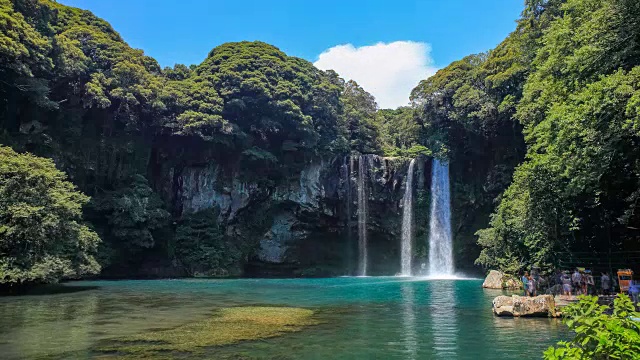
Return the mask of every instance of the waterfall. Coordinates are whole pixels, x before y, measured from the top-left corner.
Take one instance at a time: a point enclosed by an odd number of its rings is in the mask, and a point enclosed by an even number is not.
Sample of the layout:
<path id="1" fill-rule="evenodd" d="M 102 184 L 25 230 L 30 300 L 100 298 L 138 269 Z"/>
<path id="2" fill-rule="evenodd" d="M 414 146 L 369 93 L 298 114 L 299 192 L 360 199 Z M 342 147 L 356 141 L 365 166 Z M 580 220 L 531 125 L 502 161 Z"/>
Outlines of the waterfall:
<path id="1" fill-rule="evenodd" d="M 367 276 L 367 215 L 367 203 L 366 180 L 367 176 L 366 171 L 367 168 L 365 163 L 366 159 L 366 155 L 364 156 L 360 156 L 358 160 L 358 180 L 357 187 L 358 209 L 358 226 L 359 248 L 359 269 L 358 276 Z"/>
<path id="2" fill-rule="evenodd" d="M 409 165 L 403 200 L 402 236 L 401 249 L 401 275 L 408 276 L 412 276 L 412 252 L 413 230 L 413 175 L 415 162 L 414 158 Z"/>
<path id="3" fill-rule="evenodd" d="M 449 173 L 449 166 L 448 162 L 443 162 L 434 158 L 432 167 L 431 188 L 431 206 L 430 219 L 429 242 L 429 276 L 452 276 L 454 272 L 453 261 L 451 226 L 450 192 Z"/>
<path id="4" fill-rule="evenodd" d="M 353 271 L 353 252 L 352 233 L 351 210 L 351 202 L 352 198 L 351 193 L 351 170 L 353 166 L 352 164 L 353 160 L 346 156 L 344 156 L 342 168 L 343 172 L 345 190 L 345 198 L 346 196 L 345 205 L 346 203 L 345 209 L 346 213 L 345 218 L 345 226 L 347 233 L 347 249 L 346 253 L 347 263 L 347 273 L 352 275 Z"/>

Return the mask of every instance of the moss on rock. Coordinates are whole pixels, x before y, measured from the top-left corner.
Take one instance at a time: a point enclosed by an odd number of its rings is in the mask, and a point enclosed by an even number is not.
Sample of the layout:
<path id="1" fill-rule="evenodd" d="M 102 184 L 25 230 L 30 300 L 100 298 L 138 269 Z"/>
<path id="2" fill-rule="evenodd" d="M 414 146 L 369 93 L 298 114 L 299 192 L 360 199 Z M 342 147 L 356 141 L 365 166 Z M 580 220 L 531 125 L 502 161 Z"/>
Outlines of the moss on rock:
<path id="1" fill-rule="evenodd" d="M 306 309 L 286 307 L 234 307 L 222 309 L 209 319 L 190 323 L 171 329 L 155 330 L 116 339 L 99 348 L 98 352 L 104 355 L 111 354 L 120 359 L 139 358 L 172 358 L 176 355 L 194 354 L 203 352 L 204 348 L 209 347 L 228 345 L 244 341 L 257 340 L 279 336 L 286 333 L 299 331 L 307 326 L 319 324 L 313 317 L 313 311 Z"/>

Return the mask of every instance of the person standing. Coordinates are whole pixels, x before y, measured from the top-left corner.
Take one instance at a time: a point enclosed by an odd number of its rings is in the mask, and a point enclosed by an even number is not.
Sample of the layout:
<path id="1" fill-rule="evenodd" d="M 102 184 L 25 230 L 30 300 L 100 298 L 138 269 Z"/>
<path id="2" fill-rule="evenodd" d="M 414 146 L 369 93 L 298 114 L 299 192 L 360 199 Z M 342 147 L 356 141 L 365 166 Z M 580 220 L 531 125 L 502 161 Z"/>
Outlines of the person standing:
<path id="1" fill-rule="evenodd" d="M 571 288 L 571 279 L 568 274 L 568 272 L 562 274 L 561 279 L 563 292 L 565 296 L 570 296 L 572 295 Z"/>
<path id="2" fill-rule="evenodd" d="M 630 281 L 629 284 L 628 294 L 635 306 L 638 302 L 640 293 L 640 284 L 639 284 L 635 281 Z"/>
<path id="3" fill-rule="evenodd" d="M 579 295 L 581 291 L 582 285 L 582 276 L 577 268 L 576 268 L 571 278 L 573 286 L 575 290 L 576 295 Z"/>
<path id="4" fill-rule="evenodd" d="M 527 281 L 528 287 L 527 285 L 529 296 L 533 297 L 536 296 L 536 283 L 534 277 L 530 275 L 528 278 L 528 283 Z"/>
<path id="5" fill-rule="evenodd" d="M 529 276 L 528 272 L 525 271 L 524 274 L 521 279 L 522 283 L 523 292 L 523 296 L 527 296 L 528 294 L 528 282 Z"/>
<path id="6" fill-rule="evenodd" d="M 607 273 L 602 273 L 601 280 L 602 295 L 610 295 L 611 284 L 611 280 Z"/>
<path id="7" fill-rule="evenodd" d="M 558 269 L 559 270 L 556 270 L 554 277 L 554 284 L 551 285 L 562 285 L 563 281 L 562 283 L 563 276 L 563 272 Z"/>
<path id="8" fill-rule="evenodd" d="M 591 271 L 589 270 L 584 272 L 586 273 L 583 275 L 584 289 L 584 294 L 586 295 L 590 295 L 595 294 L 595 283 L 594 278 Z"/>

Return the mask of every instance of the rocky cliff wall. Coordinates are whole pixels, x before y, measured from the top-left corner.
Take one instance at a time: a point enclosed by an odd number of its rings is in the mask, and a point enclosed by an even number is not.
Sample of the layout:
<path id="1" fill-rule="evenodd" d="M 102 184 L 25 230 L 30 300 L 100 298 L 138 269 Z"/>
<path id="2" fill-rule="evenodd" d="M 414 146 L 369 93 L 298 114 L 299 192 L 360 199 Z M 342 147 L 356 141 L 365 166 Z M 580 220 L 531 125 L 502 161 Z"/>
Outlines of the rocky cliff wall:
<path id="1" fill-rule="evenodd" d="M 264 181 L 245 181 L 241 175 L 243 169 L 232 170 L 214 162 L 194 164 L 180 168 L 169 168 L 163 179 L 169 182 L 162 185 L 163 189 L 171 189 L 167 195 L 179 217 L 215 208 L 218 219 L 230 241 L 245 243 L 247 251 L 236 275 L 251 276 L 325 276 L 354 274 L 358 260 L 358 188 L 359 165 L 362 161 L 365 169 L 364 190 L 369 205 L 367 226 L 370 275 L 391 275 L 399 271 L 402 204 L 409 159 L 387 158 L 374 155 L 363 155 L 339 158 L 316 159 L 307 163 L 299 173 L 275 184 Z M 419 235 L 427 233 L 428 215 L 428 191 L 430 184 L 430 158 L 420 158 L 416 167 L 415 181 L 416 242 L 425 242 L 425 244 L 416 246 L 416 258 L 425 257 L 426 239 Z"/>

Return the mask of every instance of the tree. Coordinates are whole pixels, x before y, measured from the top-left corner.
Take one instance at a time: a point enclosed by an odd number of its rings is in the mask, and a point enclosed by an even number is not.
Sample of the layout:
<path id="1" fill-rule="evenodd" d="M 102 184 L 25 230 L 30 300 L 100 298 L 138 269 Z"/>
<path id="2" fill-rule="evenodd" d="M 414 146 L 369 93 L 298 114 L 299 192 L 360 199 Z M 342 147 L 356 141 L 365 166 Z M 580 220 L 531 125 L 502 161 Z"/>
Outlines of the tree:
<path id="1" fill-rule="evenodd" d="M 379 133 L 379 140 L 386 156 L 397 156 L 416 157 L 421 154 L 428 155 L 432 154 L 427 148 L 419 144 L 419 138 L 421 129 L 418 119 L 414 118 L 415 113 L 413 108 L 409 107 L 401 107 L 394 110 L 390 109 L 382 109 L 377 111 L 375 123 Z"/>
<path id="2" fill-rule="evenodd" d="M 204 81 L 201 86 L 215 88 L 222 99 L 222 124 L 230 123 L 237 129 L 234 134 L 239 141 L 241 150 L 255 148 L 264 153 L 268 152 L 278 159 L 299 153 L 303 156 L 297 160 L 304 160 L 304 154 L 313 155 L 319 150 L 325 150 L 336 135 L 338 94 L 330 77 L 307 61 L 286 55 L 275 47 L 261 42 L 244 42 L 224 44 L 213 49 L 206 60 L 195 69 L 194 81 Z M 189 114 L 183 113 L 185 120 L 193 118 Z M 210 121 L 221 121 L 217 118 L 209 118 Z M 262 158 L 272 158 L 265 153 Z"/>
<path id="3" fill-rule="evenodd" d="M 76 190 L 64 173 L 56 169 L 53 161 L 28 154 L 19 154 L 7 147 L 0 147 L 0 285 L 11 285 L 56 282 L 62 279 L 73 278 L 99 273 L 100 267 L 94 257 L 100 239 L 95 232 L 82 223 L 82 206 L 88 202 L 89 198 Z"/>
<path id="4" fill-rule="evenodd" d="M 378 141 L 378 130 L 375 124 L 377 105 L 373 96 L 367 92 L 354 81 L 350 80 L 344 84 L 344 89 L 341 95 L 343 107 L 343 123 L 346 128 L 346 134 L 350 147 L 351 151 L 359 154 L 376 153 L 380 153 L 380 145 Z"/>
<path id="5" fill-rule="evenodd" d="M 51 70 L 53 63 L 47 55 L 51 49 L 51 45 L 46 37 L 41 35 L 25 18 L 21 13 L 14 11 L 12 4 L 9 0 L 0 0 L 0 79 L 0 102 L 2 106 L 0 113 L 0 123 L 4 123 L 4 127 L 15 132 L 19 127 L 18 115 L 20 102 L 26 100 L 46 108 L 54 108 L 58 105 L 50 101 L 48 97 L 49 91 L 48 83 L 44 75 Z"/>
<path id="6" fill-rule="evenodd" d="M 640 197 L 640 153 L 638 149 L 638 94 L 640 90 L 640 70 L 637 20 L 639 6 L 635 3 L 615 0 L 601 1 L 569 0 L 545 20 L 547 30 L 541 33 L 536 56 L 532 58 L 528 77 L 523 87 L 522 97 L 516 104 L 515 116 L 523 125 L 528 147 L 526 160 L 515 172 L 513 182 L 502 198 L 488 229 L 478 232 L 480 245 L 484 248 L 478 262 L 484 265 L 513 271 L 533 265 L 549 268 L 571 257 L 575 251 L 608 252 L 638 250 L 637 229 L 640 224 L 638 201 Z M 541 21 L 538 15 L 530 21 Z"/>

